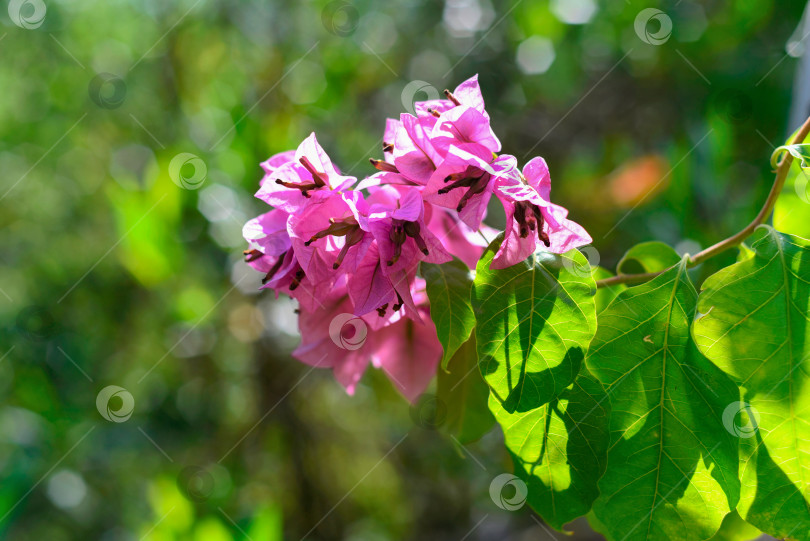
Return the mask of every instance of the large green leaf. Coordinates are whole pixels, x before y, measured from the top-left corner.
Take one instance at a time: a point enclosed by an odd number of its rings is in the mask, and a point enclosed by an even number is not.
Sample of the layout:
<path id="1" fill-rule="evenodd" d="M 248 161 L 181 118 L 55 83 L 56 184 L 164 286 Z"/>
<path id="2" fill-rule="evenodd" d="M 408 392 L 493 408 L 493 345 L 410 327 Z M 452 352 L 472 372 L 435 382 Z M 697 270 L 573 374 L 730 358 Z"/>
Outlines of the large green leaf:
<path id="1" fill-rule="evenodd" d="M 584 352 L 595 330 L 596 320 L 594 303 L 595 283 L 590 272 L 581 271 L 589 266 L 584 256 L 574 249 L 566 254 L 535 253 L 523 262 L 506 269 L 490 271 L 489 267 L 500 243 L 499 237 L 489 247 L 479 262 L 473 287 L 472 302 L 477 321 L 476 332 L 480 368 L 497 404 L 511 413 L 531 411 L 550 401 L 570 385 L 579 371 Z"/>
<path id="2" fill-rule="evenodd" d="M 485 434 L 493 427 L 495 420 L 488 407 L 489 390 L 478 369 L 477 351 L 474 337 L 460 346 L 449 362 L 447 371 L 439 369 L 437 380 L 437 397 L 446 407 L 446 418 L 441 430 L 454 437 L 462 444 L 477 440 Z"/>
<path id="3" fill-rule="evenodd" d="M 431 307 L 431 317 L 436 327 L 439 340 L 442 345 L 444 351 L 441 363 L 441 367 L 446 370 L 449 361 L 458 349 L 470 336 L 475 325 L 475 317 L 470 302 L 470 296 L 473 279 L 473 272 L 462 262 L 456 259 L 441 265 L 422 263 L 421 271 L 426 281 L 426 288 Z"/>
<path id="4" fill-rule="evenodd" d="M 584 367 L 572 385 L 550 402 L 530 411 L 509 413 L 501 407 L 494 395 L 490 395 L 490 405 L 503 429 L 506 445 L 512 455 L 516 474 L 528 485 L 527 501 L 552 527 L 560 529 L 568 522 L 587 513 L 598 495 L 597 482 L 604 470 L 608 439 L 608 399 L 601 385 Z"/>
<path id="5" fill-rule="evenodd" d="M 810 399 L 809 336 L 810 324 L 810 241 L 780 233 L 767 226 L 760 226 L 748 243 L 755 255 L 720 271 L 705 281 L 698 305 L 698 314 L 693 327 L 693 334 L 701 352 L 731 376 L 744 389 L 744 404 L 730 402 L 727 417 L 728 429 L 741 435 L 741 467 L 742 489 L 738 510 L 746 520 L 771 535 L 810 541 Z"/>
<path id="6" fill-rule="evenodd" d="M 599 316 L 599 327 L 588 351 L 586 366 L 604 385 L 610 401 L 610 442 L 605 473 L 599 482 L 600 495 L 593 507 L 594 514 L 607 530 L 610 537 L 619 540 L 667 540 L 695 541 L 708 539 L 718 531 L 725 515 L 735 506 L 739 493 L 737 441 L 723 428 L 722 415 L 727 404 L 739 397 L 738 389 L 728 377 L 699 353 L 688 332 L 698 296 L 688 277 L 685 260 L 651 281 L 624 291 Z"/>
<path id="7" fill-rule="evenodd" d="M 497 238 L 480 259 L 473 288 L 472 301 L 477 320 L 476 333 L 480 369 L 490 388 L 489 406 L 503 429 L 506 445 L 516 465 L 516 472 L 528 486 L 528 502 L 551 525 L 557 528 L 588 511 L 597 494 L 596 482 L 603 467 L 606 438 L 605 413 L 606 401 L 600 385 L 594 378 L 584 375 L 577 379 L 586 347 L 595 332 L 595 283 L 586 258 L 575 250 L 563 255 L 536 253 L 523 262 L 507 269 L 493 271 L 488 268 L 501 241 Z"/>

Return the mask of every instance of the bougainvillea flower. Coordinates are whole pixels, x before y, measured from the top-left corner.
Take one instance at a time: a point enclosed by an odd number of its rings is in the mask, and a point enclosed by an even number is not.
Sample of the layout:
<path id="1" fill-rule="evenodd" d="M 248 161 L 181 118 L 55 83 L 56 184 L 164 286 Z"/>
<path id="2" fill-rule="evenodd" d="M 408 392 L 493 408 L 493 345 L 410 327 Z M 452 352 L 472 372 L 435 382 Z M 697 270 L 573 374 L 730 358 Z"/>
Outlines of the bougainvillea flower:
<path id="1" fill-rule="evenodd" d="M 464 263 L 473 270 L 488 244 L 498 235 L 498 231 L 482 223 L 478 231 L 474 230 L 459 219 L 458 213 L 454 210 L 431 205 L 425 203 L 428 229 L 435 235 L 449 253 L 464 262 Z"/>
<path id="2" fill-rule="evenodd" d="M 351 314 L 352 303 L 346 292 L 345 286 L 339 283 L 323 300 L 323 306 L 316 310 L 301 310 L 298 321 L 303 343 L 292 353 L 294 357 L 309 365 L 332 369 L 335 377 L 345 388 L 348 394 L 353 395 L 357 385 L 370 362 L 376 367 L 383 370 L 398 390 L 411 402 L 415 401 L 428 385 L 435 373 L 442 351 L 433 323 L 430 321 L 423 281 L 417 281 L 414 294 L 419 303 L 418 308 L 425 323 L 420 324 L 406 318 L 398 317 L 392 318 L 389 325 L 375 328 L 374 324 L 378 319 L 375 313 L 361 318 Z"/>
<path id="3" fill-rule="evenodd" d="M 430 136 L 436 120 L 433 116 L 418 118 L 408 114 L 401 114 L 400 126 L 395 131 L 392 150 L 393 162 L 398 172 L 416 184 L 425 185 L 442 160 L 442 155 L 435 149 Z"/>
<path id="4" fill-rule="evenodd" d="M 289 214 L 279 209 L 275 209 L 250 220 L 243 227 L 243 236 L 248 242 L 251 248 L 244 253 L 248 259 L 251 252 L 256 249 L 262 254 L 270 256 L 278 256 L 290 249 L 291 243 L 287 230 L 287 223 Z"/>
<path id="5" fill-rule="evenodd" d="M 420 324 L 409 318 L 402 318 L 379 330 L 370 332 L 373 348 L 371 349 L 373 365 L 383 370 L 396 387 L 410 402 L 414 402 L 426 389 L 436 372 L 443 350 L 438 338 L 436 329 L 430 317 L 427 295 L 424 290 L 424 281 L 417 279 L 414 285 L 413 297 L 421 318 L 424 323 Z"/>
<path id="6" fill-rule="evenodd" d="M 360 316 L 376 311 L 379 317 L 386 318 L 393 312 L 397 312 L 406 305 L 412 312 L 408 315 L 415 316 L 415 309 L 410 292 L 410 287 L 416 275 L 416 267 L 409 273 L 402 269 L 384 272 L 382 268 L 386 265 L 381 259 L 378 247 L 375 241 L 369 248 L 358 263 L 356 269 L 349 278 L 347 288 L 354 305 L 354 314 Z"/>
<path id="7" fill-rule="evenodd" d="M 521 174 L 514 156 L 494 154 L 502 148 L 490 125 L 476 76 L 439 99 L 415 104 L 415 114 L 387 120 L 382 143 L 382 159 L 370 161 L 378 171 L 353 188 L 356 178 L 342 175 L 311 134 L 296 150 L 276 154 L 261 164 L 265 174 L 256 196 L 276 208 L 249 221 L 242 232 L 250 247 L 244 254 L 249 265 L 263 273 L 262 285 L 299 300 L 302 343 L 293 354 L 309 365 L 332 368 L 336 379 L 352 394 L 369 364 L 385 372 L 396 388 L 413 402 L 431 381 L 442 353 L 429 310 L 424 281 L 416 275 L 422 261 L 440 264 L 455 256 L 473 269 L 495 232 L 482 223 L 493 192 L 506 208 L 507 229 L 492 268 L 503 268 L 520 262 L 538 249 L 561 253 L 591 241 L 582 227 L 567 219 L 567 210 L 550 202 L 550 179 L 545 162 L 538 158 L 528 163 Z"/>
<path id="8" fill-rule="evenodd" d="M 327 195 L 331 192 L 349 189 L 356 181 L 355 177 L 341 175 L 312 133 L 297 149 L 293 160 L 276 167 L 270 175 L 272 179 L 267 175 L 255 197 L 289 213 L 294 213 L 314 199 L 316 200 Z"/>
<path id="9" fill-rule="evenodd" d="M 452 92 L 445 90 L 446 99 L 434 100 L 420 102 L 416 102 L 414 106 L 417 116 L 434 116 L 445 112 L 459 105 L 471 107 L 483 114 L 489 120 L 489 116 L 485 109 L 485 105 L 478 81 L 478 76 L 477 74 L 462 83 Z"/>
<path id="10" fill-rule="evenodd" d="M 356 190 L 342 193 L 333 192 L 328 196 L 323 197 L 291 216 L 286 227 L 298 260 L 305 273 L 315 282 L 330 282 L 335 280 L 338 272 L 354 272 L 358 260 L 373 240 L 369 232 L 362 230 L 358 221 L 358 207 L 364 207 L 363 195 Z"/>
<path id="11" fill-rule="evenodd" d="M 371 360 L 370 350 L 374 345 L 367 343 L 368 333 L 367 325 L 359 318 L 352 316 L 352 303 L 348 296 L 344 285 L 335 288 L 323 297 L 321 306 L 314 310 L 300 309 L 298 324 L 302 340 L 301 344 L 291 354 L 303 363 L 313 366 L 332 369 L 335 378 L 346 390 L 349 395 L 353 395 L 357 385 Z"/>
<path id="12" fill-rule="evenodd" d="M 495 159 L 489 149 L 479 144 L 464 144 L 451 147 L 442 164 L 431 177 L 423 193 L 425 200 L 436 205 L 457 210 L 461 220 L 474 230 L 478 230 L 486 212 L 486 208 L 493 191 L 495 178 L 518 175 L 514 156 L 502 155 Z"/>
<path id="13" fill-rule="evenodd" d="M 545 161 L 541 158 L 534 158 L 524 167 L 522 177 L 516 180 L 510 176 L 500 178 L 496 183 L 495 194 L 504 206 L 506 217 L 506 227 L 503 241 L 491 264 L 492 269 L 503 269 L 521 262 L 538 249 L 544 250 L 554 253 L 563 253 L 571 249 L 588 244 L 593 240 L 579 224 L 567 219 L 567 210 L 550 202 L 550 194 L 551 184 L 549 170 Z"/>
<path id="14" fill-rule="evenodd" d="M 494 153 L 501 151 L 501 144 L 491 127 L 489 119 L 476 109 L 462 105 L 453 108 L 440 115 L 432 129 L 429 139 L 433 147 L 442 155 L 446 154 L 451 145 L 460 145 L 466 143 L 476 143 L 485 147 Z"/>
<path id="15" fill-rule="evenodd" d="M 381 259 L 386 263 L 382 271 L 386 274 L 402 269 L 408 270 L 423 261 L 431 263 L 441 263 L 449 261 L 452 257 L 426 225 L 424 203 L 419 189 L 408 187 L 403 187 L 398 190 L 399 196 L 395 204 L 371 204 L 368 213 L 368 230 L 373 234 L 378 246 Z"/>

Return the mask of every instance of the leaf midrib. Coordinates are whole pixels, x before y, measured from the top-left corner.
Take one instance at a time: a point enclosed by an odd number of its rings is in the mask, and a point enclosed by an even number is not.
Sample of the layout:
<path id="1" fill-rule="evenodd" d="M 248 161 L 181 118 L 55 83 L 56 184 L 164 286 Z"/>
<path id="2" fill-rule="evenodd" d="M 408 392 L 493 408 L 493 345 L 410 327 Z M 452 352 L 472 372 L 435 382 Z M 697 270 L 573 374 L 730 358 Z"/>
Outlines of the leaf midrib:
<path id="1" fill-rule="evenodd" d="M 664 437 L 664 401 L 666 390 L 666 367 L 669 337 L 671 324 L 672 310 L 677 292 L 685 266 L 681 264 L 675 277 L 672 290 L 670 297 L 665 329 L 664 338 L 662 362 L 662 379 L 660 391 L 661 396 L 659 404 L 660 416 L 660 420 L 658 464 L 656 470 L 656 480 L 653 500 L 648 523 L 647 538 L 649 538 L 654 514 L 656 507 L 656 503 L 661 472 L 661 461 L 664 453 L 663 449 Z"/>

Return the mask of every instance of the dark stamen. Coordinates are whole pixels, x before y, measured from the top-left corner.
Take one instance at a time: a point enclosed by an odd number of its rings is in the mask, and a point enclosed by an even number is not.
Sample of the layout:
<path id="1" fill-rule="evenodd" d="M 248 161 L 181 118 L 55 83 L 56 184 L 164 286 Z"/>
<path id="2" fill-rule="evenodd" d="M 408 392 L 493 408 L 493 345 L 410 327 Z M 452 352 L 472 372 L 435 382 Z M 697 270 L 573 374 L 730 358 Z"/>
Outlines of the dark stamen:
<path id="1" fill-rule="evenodd" d="M 472 197 L 483 192 L 486 189 L 489 179 L 483 175 L 476 179 L 468 191 L 463 195 L 456 208 L 457 212 L 461 212 Z"/>
<path id="2" fill-rule="evenodd" d="M 252 262 L 260 258 L 264 255 L 261 251 L 254 249 L 250 249 L 252 250 L 247 250 L 242 253 L 245 257 L 245 262 Z"/>
<path id="3" fill-rule="evenodd" d="M 405 232 L 409 237 L 413 238 L 417 246 L 424 255 L 429 255 L 429 251 L 424 240 L 420 234 L 420 225 L 416 222 L 412 222 L 408 221 L 410 222 L 405 222 L 404 227 Z"/>
<path id="4" fill-rule="evenodd" d="M 397 303 L 392 306 L 392 311 L 396 312 L 400 310 L 404 304 L 404 303 L 398 291 L 395 290 L 395 291 L 397 298 Z"/>
<path id="5" fill-rule="evenodd" d="M 305 246 L 310 246 L 310 244 L 322 238 L 329 236 L 346 236 L 358 229 L 359 229 L 359 226 L 352 216 L 343 220 L 337 221 L 330 218 L 330 224 L 327 228 L 316 233 L 307 241 L 304 242 Z"/>
<path id="6" fill-rule="evenodd" d="M 308 191 L 310 190 L 317 189 L 319 186 L 313 183 L 299 184 L 292 183 L 283 181 L 279 179 L 276 179 L 275 183 L 288 188 L 300 190 L 303 196 L 307 198 L 311 197 Z"/>
<path id="7" fill-rule="evenodd" d="M 342 263 L 350 247 L 360 243 L 364 237 L 364 231 L 358 227 L 353 231 L 346 235 L 346 239 L 344 245 L 338 255 L 336 262 L 333 263 L 333 269 L 337 270 Z"/>
<path id="8" fill-rule="evenodd" d="M 438 190 L 438 194 L 444 194 L 448 193 L 454 189 L 464 187 L 470 187 L 476 179 L 472 178 L 463 178 L 453 182 L 453 183 Z"/>
<path id="9" fill-rule="evenodd" d="M 302 281 L 305 276 L 305 272 L 301 269 L 299 269 L 295 274 L 291 284 L 289 288 L 291 292 L 292 291 L 294 290 L 300 285 L 301 279 Z"/>
<path id="10" fill-rule="evenodd" d="M 540 208 L 536 205 L 532 205 L 532 210 L 537 226 L 537 230 L 538 238 L 543 242 L 546 247 L 550 247 L 550 240 L 547 234 L 543 229 L 544 221 Z"/>
<path id="11" fill-rule="evenodd" d="M 437 118 L 441 116 L 441 114 L 436 110 L 432 108 L 428 108 L 427 111 L 428 113 Z"/>
<path id="12" fill-rule="evenodd" d="M 278 271 L 281 267 L 286 255 L 286 252 L 279 256 L 277 260 L 262 280 L 263 285 L 267 283 Z"/>
<path id="13" fill-rule="evenodd" d="M 383 141 L 382 148 L 384 153 L 388 153 L 393 152 L 395 146 L 391 143 L 387 143 Z"/>
<path id="14" fill-rule="evenodd" d="M 402 246 L 407 239 L 407 235 L 403 225 L 403 221 L 394 219 L 393 222 L 392 228 L 389 234 L 389 238 L 394 244 L 394 253 L 391 259 L 387 263 L 388 266 L 393 266 L 398 260 L 401 254 L 401 250 Z"/>
<path id="15" fill-rule="evenodd" d="M 398 169 L 392 164 L 381 160 L 376 160 L 372 158 L 368 161 L 377 169 L 381 171 L 393 172 L 394 173 L 399 173 Z"/>
<path id="16" fill-rule="evenodd" d="M 316 187 L 323 187 L 327 185 L 328 178 L 325 174 L 318 171 L 315 168 L 311 163 L 306 156 L 302 156 L 299 161 L 311 174 Z"/>
<path id="17" fill-rule="evenodd" d="M 458 99 L 447 89 L 446 90 L 445 88 L 444 93 L 448 100 L 449 100 L 454 103 L 457 107 L 460 103 Z"/>
<path id="18" fill-rule="evenodd" d="M 387 303 L 375 309 L 377 312 L 379 317 L 385 317 L 385 313 L 388 307 L 388 303 Z"/>

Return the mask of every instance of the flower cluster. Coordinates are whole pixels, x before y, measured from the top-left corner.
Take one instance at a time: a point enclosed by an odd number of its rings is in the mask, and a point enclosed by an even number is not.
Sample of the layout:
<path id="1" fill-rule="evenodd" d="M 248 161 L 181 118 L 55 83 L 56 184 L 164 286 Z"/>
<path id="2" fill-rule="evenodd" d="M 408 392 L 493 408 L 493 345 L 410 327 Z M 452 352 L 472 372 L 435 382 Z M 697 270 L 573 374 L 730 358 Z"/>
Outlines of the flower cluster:
<path id="1" fill-rule="evenodd" d="M 251 248 L 244 253 L 248 264 L 264 274 L 263 287 L 287 294 L 299 301 L 299 325 L 303 341 L 292 355 L 309 365 L 329 367 L 351 395 L 369 363 L 384 370 L 397 388 L 413 402 L 431 381 L 442 352 L 430 315 L 424 280 L 418 276 L 420 262 L 443 263 L 456 257 L 473 269 L 495 232 L 483 223 L 488 203 L 493 195 L 503 204 L 507 220 L 502 243 L 491 265 L 498 270 L 521 262 L 538 249 L 561 253 L 592 241 L 584 229 L 567 218 L 567 209 L 551 203 L 549 170 L 543 158 L 532 158 L 521 171 L 514 156 L 499 153 L 502 145 L 492 130 L 476 75 L 439 100 L 415 103 L 415 115 L 402 114 L 399 120 L 387 119 L 382 146 L 383 160 L 370 160 L 378 172 L 361 181 L 341 173 L 311 134 L 296 150 L 277 154 L 261 164 L 265 174 L 256 196 L 274 209 L 249 221 L 242 231 Z"/>

